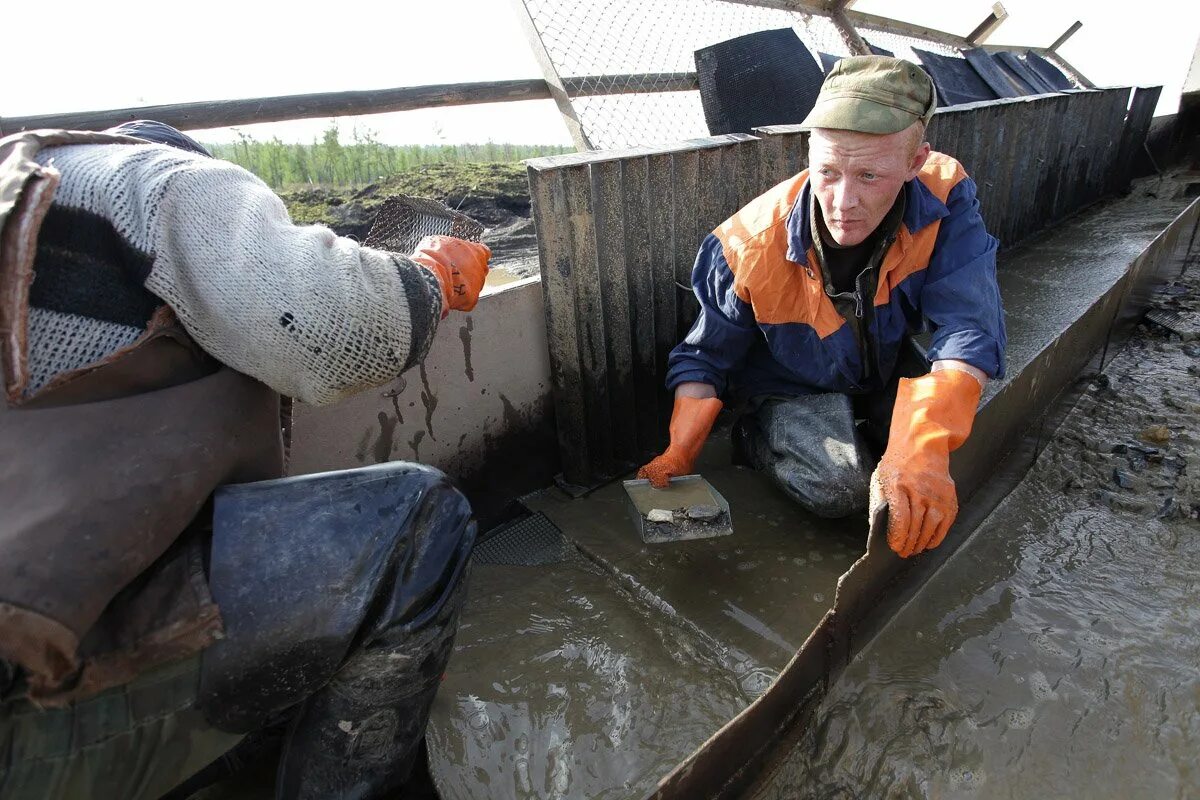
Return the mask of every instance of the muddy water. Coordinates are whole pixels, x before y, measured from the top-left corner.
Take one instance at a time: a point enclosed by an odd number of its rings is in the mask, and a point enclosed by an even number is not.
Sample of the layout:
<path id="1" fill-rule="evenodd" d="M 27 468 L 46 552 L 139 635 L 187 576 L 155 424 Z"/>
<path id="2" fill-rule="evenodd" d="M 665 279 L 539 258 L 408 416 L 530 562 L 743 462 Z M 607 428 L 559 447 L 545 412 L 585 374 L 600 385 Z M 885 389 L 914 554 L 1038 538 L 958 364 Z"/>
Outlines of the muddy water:
<path id="1" fill-rule="evenodd" d="M 460 644 L 437 699 L 428 733 L 432 775 L 442 798 L 623 798 L 644 796 L 664 773 L 751 700 L 733 673 L 718 666 L 686 633 L 643 608 L 613 587 L 607 575 L 578 555 L 552 568 L 478 567 L 472 577 L 471 600 L 458 636 Z"/>
<path id="2" fill-rule="evenodd" d="M 761 800 L 772 798 L 988 797 L 1170 798 L 1200 797 L 1200 521 L 1200 342 L 1173 340 L 1160 333 L 1138 336 L 1114 359 L 1073 410 L 1024 481 L 839 678 L 776 771 L 751 795 Z M 1185 310 L 1200 308 L 1194 286 L 1189 297 L 1173 296 L 1166 304 Z"/>

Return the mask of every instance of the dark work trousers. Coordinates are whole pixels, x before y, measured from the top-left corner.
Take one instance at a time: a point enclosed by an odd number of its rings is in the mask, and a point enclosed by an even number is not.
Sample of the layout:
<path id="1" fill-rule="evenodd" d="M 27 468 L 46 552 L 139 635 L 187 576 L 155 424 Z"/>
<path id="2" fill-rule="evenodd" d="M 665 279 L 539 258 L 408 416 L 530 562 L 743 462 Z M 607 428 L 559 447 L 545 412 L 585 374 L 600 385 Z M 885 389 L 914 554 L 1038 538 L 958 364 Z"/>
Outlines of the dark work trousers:
<path id="1" fill-rule="evenodd" d="M 416 758 L 429 710 L 452 648 L 475 531 L 469 504 L 440 472 L 418 465 L 395 462 L 367 468 L 223 487 L 214 502 L 209 583 L 222 614 L 226 636 L 201 654 L 145 672 L 130 683 L 59 709 L 40 709 L 25 700 L 0 700 L 0 796 L 7 800 L 96 797 L 148 800 L 185 798 L 238 765 L 256 761 L 272 749 L 263 743 L 272 738 L 283 747 L 275 790 L 278 799 L 390 797 L 406 779 Z M 280 730 L 283 734 L 264 738 L 264 730 Z"/>
<path id="2" fill-rule="evenodd" d="M 787 397 L 767 395 L 752 398 L 733 429 L 735 458 L 765 473 L 782 490 L 810 512 L 825 518 L 839 518 L 867 511 L 871 473 L 885 449 L 900 377 L 915 377 L 928 372 L 929 365 L 918 345 L 910 341 L 903 349 L 892 376 L 880 391 L 859 395 L 824 393 Z"/>

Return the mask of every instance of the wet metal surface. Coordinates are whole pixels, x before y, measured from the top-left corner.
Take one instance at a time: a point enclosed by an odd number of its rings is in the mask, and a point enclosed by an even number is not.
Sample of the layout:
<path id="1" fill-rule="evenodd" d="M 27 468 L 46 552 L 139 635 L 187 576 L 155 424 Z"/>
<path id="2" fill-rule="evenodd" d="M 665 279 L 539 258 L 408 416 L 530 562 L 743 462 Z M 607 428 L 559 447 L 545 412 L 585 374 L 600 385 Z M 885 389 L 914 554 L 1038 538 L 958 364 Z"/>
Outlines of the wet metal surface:
<path id="1" fill-rule="evenodd" d="M 1105 798 L 1200 797 L 1200 520 L 1200 392 L 1200 347 L 1160 332 L 1133 339 L 1078 403 L 1022 483 L 842 674 L 771 777 L 752 794 L 755 799 L 870 797 Z M 1191 305 L 1200 308 L 1198 265 L 1193 260 Z"/>

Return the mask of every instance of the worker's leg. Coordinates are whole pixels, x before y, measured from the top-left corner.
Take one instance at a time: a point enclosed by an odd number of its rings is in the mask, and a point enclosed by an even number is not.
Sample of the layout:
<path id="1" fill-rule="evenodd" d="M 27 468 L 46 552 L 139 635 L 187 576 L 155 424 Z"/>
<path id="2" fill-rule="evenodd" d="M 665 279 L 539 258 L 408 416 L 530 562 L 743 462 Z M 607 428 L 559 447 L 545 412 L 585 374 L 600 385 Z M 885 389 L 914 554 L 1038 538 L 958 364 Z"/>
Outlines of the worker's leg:
<path id="1" fill-rule="evenodd" d="M 786 399 L 768 398 L 757 401 L 755 410 L 743 416 L 735 427 L 734 436 L 750 464 L 771 477 L 780 488 L 803 506 L 819 516 L 838 519 L 867 509 L 869 479 L 874 463 L 856 428 L 852 403 L 845 394 L 825 393 Z"/>
<path id="2" fill-rule="evenodd" d="M 888 382 L 879 391 L 853 397 L 855 417 L 861 421 L 859 427 L 876 460 L 881 457 L 886 447 L 900 378 L 916 378 L 929 372 L 930 364 L 923 350 L 910 335 L 902 344 L 895 368 Z"/>
<path id="3" fill-rule="evenodd" d="M 286 718 L 290 720 L 276 788 L 279 798 L 368 798 L 385 796 L 403 783 L 413 765 L 431 704 L 451 650 L 475 528 L 468 503 L 438 471 L 416 465 L 393 463 L 372 468 L 229 487 L 218 493 L 215 504 L 211 586 L 225 621 L 226 637 L 205 652 L 201 704 L 212 722 L 228 730 L 252 730 Z"/>
<path id="4" fill-rule="evenodd" d="M 21 698 L 0 702 L 0 796 L 8 800 L 37 800 L 110 797 L 134 800 L 156 800 L 169 789 L 233 747 L 242 736 L 220 731 L 208 724 L 195 706 L 200 672 L 199 656 L 149 670 L 131 682 L 62 708 L 40 708 Z"/>

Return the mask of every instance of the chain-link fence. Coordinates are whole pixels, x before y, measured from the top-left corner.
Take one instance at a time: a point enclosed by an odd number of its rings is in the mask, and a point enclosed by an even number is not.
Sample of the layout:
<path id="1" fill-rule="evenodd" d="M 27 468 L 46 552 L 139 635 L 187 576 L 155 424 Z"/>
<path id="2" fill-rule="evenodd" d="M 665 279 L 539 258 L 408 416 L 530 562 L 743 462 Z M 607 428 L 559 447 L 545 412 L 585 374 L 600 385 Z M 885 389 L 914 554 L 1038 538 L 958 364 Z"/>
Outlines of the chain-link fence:
<path id="1" fill-rule="evenodd" d="M 668 143 L 709 135 L 698 91 L 640 92 L 655 83 L 652 76 L 695 72 L 695 51 L 733 38 L 770 29 L 791 28 L 820 64 L 822 55 L 840 57 L 851 54 L 842 35 L 831 18 L 817 14 L 763 7 L 725 0 L 523 0 L 529 16 L 559 76 L 571 87 L 573 109 L 592 148 L 607 149 Z M 869 46 L 921 64 L 914 48 L 957 59 L 964 58 L 957 47 L 865 25 L 857 31 Z"/>
<path id="2" fill-rule="evenodd" d="M 645 94 L 636 90 L 650 82 L 645 75 L 695 72 L 694 51 L 742 35 L 774 28 L 792 28 L 814 54 L 825 52 L 842 56 L 850 54 L 831 20 L 818 16 L 714 0 L 605 0 L 597 2 L 578 0 L 526 0 L 526 7 L 560 77 L 577 79 L 580 95 L 602 91 L 623 93 L 573 98 L 574 109 L 593 148 L 604 149 L 678 141 L 708 134 L 698 91 Z"/>

